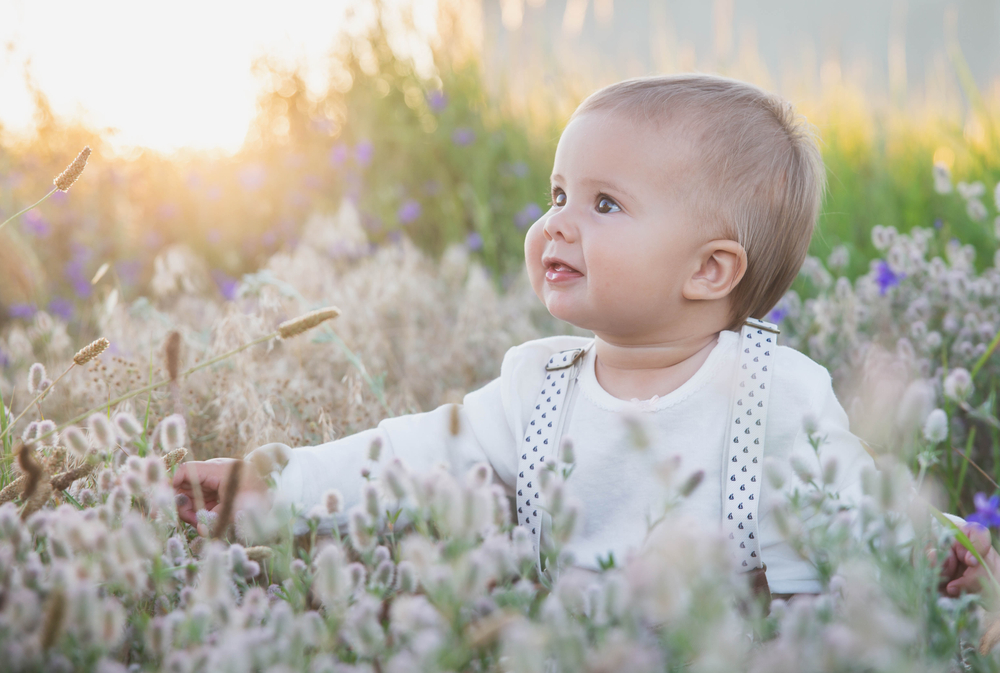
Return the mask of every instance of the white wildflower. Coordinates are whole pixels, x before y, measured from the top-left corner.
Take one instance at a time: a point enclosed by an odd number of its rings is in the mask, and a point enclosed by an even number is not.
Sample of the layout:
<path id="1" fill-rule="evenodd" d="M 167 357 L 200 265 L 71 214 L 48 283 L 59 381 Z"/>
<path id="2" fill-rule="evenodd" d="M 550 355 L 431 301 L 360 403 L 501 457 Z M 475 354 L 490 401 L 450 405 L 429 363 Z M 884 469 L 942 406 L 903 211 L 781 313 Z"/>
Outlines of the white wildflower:
<path id="1" fill-rule="evenodd" d="M 981 221 L 987 217 L 988 213 L 986 207 L 980 199 L 976 198 L 969 198 L 966 204 L 966 210 L 969 217 L 975 221 Z"/>
<path id="2" fill-rule="evenodd" d="M 185 446 L 186 434 L 186 423 L 183 417 L 179 414 L 173 414 L 162 420 L 162 428 L 160 434 L 160 441 L 164 451 L 169 452 L 181 447 Z"/>
<path id="3" fill-rule="evenodd" d="M 831 252 L 827 259 L 827 267 L 836 271 L 843 271 L 848 266 L 850 259 L 849 251 L 845 245 L 837 245 Z"/>
<path id="4" fill-rule="evenodd" d="M 81 458 L 86 455 L 90 447 L 89 441 L 85 434 L 80 429 L 75 426 L 69 426 L 62 431 L 62 435 L 63 445 L 70 449 L 76 456 Z"/>
<path id="5" fill-rule="evenodd" d="M 972 379 L 968 371 L 963 368 L 955 368 L 950 371 L 944 381 L 943 387 L 945 396 L 954 401 L 964 401 L 973 392 L 973 384 Z"/>
<path id="6" fill-rule="evenodd" d="M 960 181 L 956 186 L 957 191 L 961 197 L 967 200 L 982 197 L 985 193 L 985 185 L 980 181 L 970 183 L 962 182 Z"/>
<path id="7" fill-rule="evenodd" d="M 948 417 L 944 410 L 938 408 L 931 411 L 924 424 L 923 433 L 925 439 L 935 445 L 945 440 L 948 435 Z"/>

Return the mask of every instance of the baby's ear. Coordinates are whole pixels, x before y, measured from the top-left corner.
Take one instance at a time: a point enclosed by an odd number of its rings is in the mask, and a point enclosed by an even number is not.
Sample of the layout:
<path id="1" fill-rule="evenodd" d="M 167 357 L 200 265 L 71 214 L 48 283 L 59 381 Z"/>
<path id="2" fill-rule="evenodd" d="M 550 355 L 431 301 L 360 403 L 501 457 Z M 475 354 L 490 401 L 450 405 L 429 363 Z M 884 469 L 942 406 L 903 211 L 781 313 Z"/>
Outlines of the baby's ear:
<path id="1" fill-rule="evenodd" d="M 706 243 L 698 250 L 694 272 L 683 286 L 683 297 L 689 300 L 711 300 L 724 298 L 732 292 L 745 274 L 747 263 L 746 252 L 738 242 L 726 239 L 717 239 Z"/>

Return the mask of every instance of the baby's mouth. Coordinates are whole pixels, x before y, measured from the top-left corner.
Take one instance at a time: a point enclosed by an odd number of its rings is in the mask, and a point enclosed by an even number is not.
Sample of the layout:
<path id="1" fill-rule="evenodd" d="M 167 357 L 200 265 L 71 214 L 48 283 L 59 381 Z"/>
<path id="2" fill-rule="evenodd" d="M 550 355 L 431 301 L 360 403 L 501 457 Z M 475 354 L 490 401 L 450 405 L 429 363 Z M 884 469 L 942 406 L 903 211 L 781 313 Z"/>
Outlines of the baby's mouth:
<path id="1" fill-rule="evenodd" d="M 571 280 L 582 277 L 582 273 L 572 267 L 560 262 L 551 262 L 546 269 L 545 276 L 549 282 L 562 282 Z"/>

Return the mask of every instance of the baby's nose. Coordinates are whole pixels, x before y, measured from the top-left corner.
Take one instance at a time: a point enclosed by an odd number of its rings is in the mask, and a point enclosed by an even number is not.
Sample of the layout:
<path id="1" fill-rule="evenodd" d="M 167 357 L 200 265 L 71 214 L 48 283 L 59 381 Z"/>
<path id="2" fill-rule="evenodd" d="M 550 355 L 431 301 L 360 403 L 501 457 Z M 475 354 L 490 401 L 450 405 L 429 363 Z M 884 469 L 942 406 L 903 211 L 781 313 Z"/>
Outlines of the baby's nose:
<path id="1" fill-rule="evenodd" d="M 576 227 L 572 220 L 572 215 L 565 209 L 556 212 L 551 213 L 544 225 L 543 231 L 547 239 L 554 240 L 561 238 L 568 243 L 574 243 L 579 235 Z"/>

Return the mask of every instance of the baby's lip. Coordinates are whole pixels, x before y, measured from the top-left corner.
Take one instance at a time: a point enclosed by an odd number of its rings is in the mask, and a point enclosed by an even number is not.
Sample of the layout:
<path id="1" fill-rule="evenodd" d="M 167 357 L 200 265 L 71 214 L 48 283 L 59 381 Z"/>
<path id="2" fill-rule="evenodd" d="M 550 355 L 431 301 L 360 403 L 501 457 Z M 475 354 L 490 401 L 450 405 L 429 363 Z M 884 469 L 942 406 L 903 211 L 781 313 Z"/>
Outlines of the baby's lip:
<path id="1" fill-rule="evenodd" d="M 560 258 L 552 256 L 543 256 L 542 261 L 543 267 L 547 269 L 553 269 L 557 267 L 562 267 L 557 270 L 568 272 L 581 273 L 580 271 Z"/>

